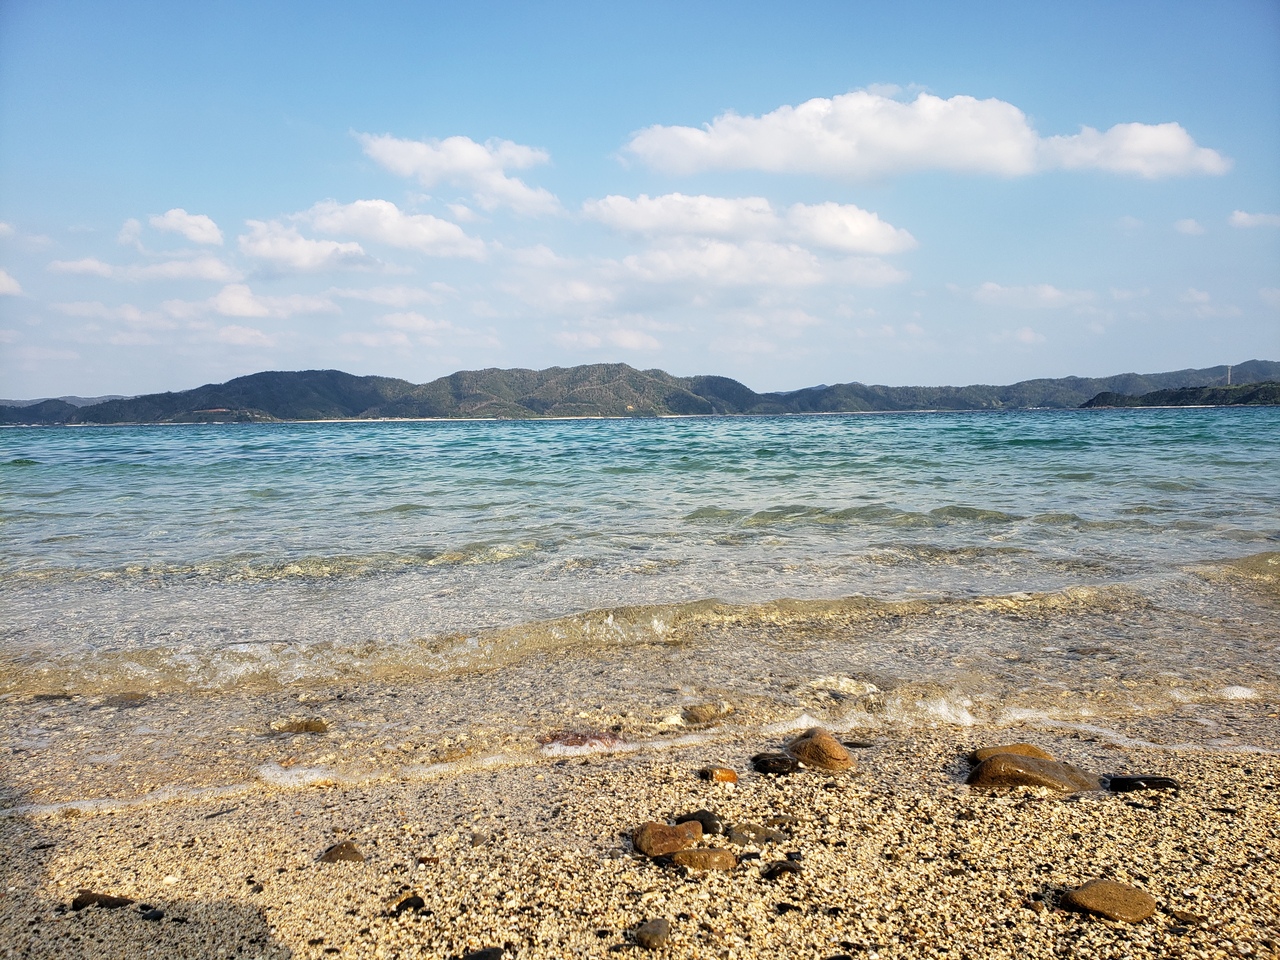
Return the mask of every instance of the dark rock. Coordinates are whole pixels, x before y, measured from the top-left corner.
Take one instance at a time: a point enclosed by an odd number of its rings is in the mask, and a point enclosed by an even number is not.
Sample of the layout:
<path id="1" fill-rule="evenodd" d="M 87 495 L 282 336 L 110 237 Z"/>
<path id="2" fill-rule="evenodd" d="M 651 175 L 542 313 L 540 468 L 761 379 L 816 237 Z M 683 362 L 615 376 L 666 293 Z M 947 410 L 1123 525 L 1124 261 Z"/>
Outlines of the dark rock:
<path id="1" fill-rule="evenodd" d="M 978 788 L 1002 788 L 1022 786 L 1044 787 L 1064 792 L 1100 789 L 1100 782 L 1098 777 L 1070 764 L 1033 757 L 1003 753 L 992 756 L 978 764 L 970 774 L 967 783 Z"/>
<path id="2" fill-rule="evenodd" d="M 107 909 L 116 909 L 135 903 L 132 898 L 114 896 L 95 892 L 85 889 L 81 889 L 71 903 L 72 910 L 78 911 L 90 906 L 97 906 Z"/>
<path id="3" fill-rule="evenodd" d="M 751 823 L 738 823 L 730 826 L 726 834 L 729 841 L 736 845 L 745 845 L 783 842 L 791 838 L 785 832 L 760 825 Z"/>
<path id="4" fill-rule="evenodd" d="M 150 699 L 149 694 L 138 692 L 126 692 L 109 697 L 103 701 L 100 706 L 104 708 L 129 709 L 140 707 Z"/>
<path id="5" fill-rule="evenodd" d="M 875 746 L 875 742 L 866 740 L 846 740 L 841 743 L 846 747 L 852 749 L 867 749 Z"/>
<path id="6" fill-rule="evenodd" d="M 775 905 L 776 912 L 781 915 L 792 912 L 802 912 L 802 907 L 796 904 L 783 901 Z"/>
<path id="7" fill-rule="evenodd" d="M 1157 905 L 1155 899 L 1141 889 L 1114 881 L 1103 879 L 1094 879 L 1067 893 L 1061 900 L 1060 906 L 1066 909 L 1098 915 L 1113 920 L 1137 923 L 1153 915 Z"/>
<path id="8" fill-rule="evenodd" d="M 488 947 L 463 954 L 462 960 L 502 960 L 505 950 L 501 947 Z"/>
<path id="9" fill-rule="evenodd" d="M 1047 760 L 1055 760 L 1051 754 L 1032 744 L 1024 743 L 1014 743 L 1005 745 L 980 748 L 973 751 L 969 757 L 969 762 L 973 765 L 977 765 L 994 756 L 1002 754 L 1009 754 Z"/>
<path id="10" fill-rule="evenodd" d="M 1115 776 L 1108 778 L 1107 787 L 1111 792 L 1130 792 L 1144 790 L 1181 790 L 1181 783 L 1172 777 L 1155 776 Z"/>
<path id="11" fill-rule="evenodd" d="M 391 915 L 398 916 L 409 910 L 418 911 L 422 910 L 425 906 L 425 902 L 421 896 L 414 894 L 410 894 L 402 898 L 392 906 L 389 912 Z"/>
<path id="12" fill-rule="evenodd" d="M 717 835 L 724 832 L 724 824 L 720 817 L 713 812 L 703 809 L 676 817 L 676 823 L 697 822 L 701 825 L 704 836 Z"/>
<path id="13" fill-rule="evenodd" d="M 700 769 L 698 775 L 702 779 L 715 782 L 734 783 L 738 782 L 738 774 L 728 767 L 711 766 Z"/>
<path id="14" fill-rule="evenodd" d="M 785 876 L 798 875 L 804 871 L 801 863 L 787 859 L 771 863 L 764 870 L 761 875 L 763 879 L 775 881 Z"/>
<path id="15" fill-rule="evenodd" d="M 727 871 L 736 868 L 738 864 L 738 858 L 729 850 L 717 848 L 694 848 L 676 852 L 671 858 L 674 863 L 692 870 L 722 870 Z"/>
<path id="16" fill-rule="evenodd" d="M 788 752 L 805 765 L 832 772 L 848 770 L 854 766 L 854 761 L 846 748 L 829 732 L 824 729 L 815 727 L 806 731 L 788 745 Z"/>
<path id="17" fill-rule="evenodd" d="M 332 863 L 343 861 L 364 862 L 366 858 L 351 840 L 346 840 L 333 845 L 325 850 L 319 857 L 319 862 Z"/>
<path id="18" fill-rule="evenodd" d="M 638 851 L 649 857 L 658 857 L 674 853 L 692 846 L 702 838 L 702 825 L 695 820 L 674 826 L 655 822 L 647 822 L 636 829 L 633 835 L 633 844 Z"/>
<path id="19" fill-rule="evenodd" d="M 140 918 L 145 921 L 153 922 L 157 922 L 164 919 L 165 915 L 164 911 L 155 907 L 145 910 L 140 913 Z"/>
<path id="20" fill-rule="evenodd" d="M 670 922 L 662 918 L 655 918 L 647 921 L 638 927 L 635 932 L 635 938 L 637 943 L 644 948 L 652 950 L 660 947 L 670 938 Z"/>
<path id="21" fill-rule="evenodd" d="M 767 752 L 754 755 L 751 762 L 754 769 L 759 773 L 773 775 L 785 775 L 793 773 L 799 769 L 799 763 L 794 757 L 780 753 Z"/>

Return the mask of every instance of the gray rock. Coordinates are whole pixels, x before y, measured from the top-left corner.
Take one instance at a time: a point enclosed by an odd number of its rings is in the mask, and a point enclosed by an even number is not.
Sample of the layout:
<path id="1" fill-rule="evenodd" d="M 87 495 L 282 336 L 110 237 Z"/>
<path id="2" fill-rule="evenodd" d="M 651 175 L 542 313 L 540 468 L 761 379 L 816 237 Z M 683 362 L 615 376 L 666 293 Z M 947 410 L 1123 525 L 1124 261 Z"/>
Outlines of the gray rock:
<path id="1" fill-rule="evenodd" d="M 636 943 L 645 948 L 651 950 L 661 947 L 669 938 L 671 930 L 669 921 L 662 918 L 655 918 L 647 921 L 639 926 L 635 932 Z"/>
<path id="2" fill-rule="evenodd" d="M 703 809 L 676 817 L 676 823 L 697 822 L 701 825 L 704 836 L 717 835 L 724 832 L 724 825 L 722 819 L 714 812 Z"/>

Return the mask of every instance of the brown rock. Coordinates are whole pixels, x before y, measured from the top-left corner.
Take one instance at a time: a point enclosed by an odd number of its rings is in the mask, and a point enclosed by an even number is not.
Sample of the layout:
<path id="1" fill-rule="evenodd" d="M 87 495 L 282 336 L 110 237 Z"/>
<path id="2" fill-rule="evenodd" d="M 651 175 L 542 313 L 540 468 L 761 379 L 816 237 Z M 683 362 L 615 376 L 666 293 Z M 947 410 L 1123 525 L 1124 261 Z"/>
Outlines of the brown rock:
<path id="1" fill-rule="evenodd" d="M 731 851 L 717 848 L 696 848 L 678 851 L 672 857 L 673 862 L 694 870 L 733 870 L 738 864 L 738 859 Z"/>
<path id="2" fill-rule="evenodd" d="M 272 732 L 279 734 L 320 733 L 327 732 L 328 728 L 324 720 L 316 717 L 291 717 L 271 722 L 271 728 Z"/>
<path id="3" fill-rule="evenodd" d="M 973 769 L 967 781 L 969 785 L 981 788 L 1004 788 L 1020 786 L 1037 786 L 1067 792 L 1100 789 L 1100 783 L 1098 777 L 1070 764 L 1033 757 L 1003 753 L 988 758 Z"/>
<path id="4" fill-rule="evenodd" d="M 788 746 L 788 751 L 801 762 L 808 766 L 830 771 L 843 771 L 853 767 L 854 761 L 847 749 L 827 731 L 821 728 L 810 728 Z"/>
<path id="5" fill-rule="evenodd" d="M 1063 908 L 1097 915 L 1113 920 L 1137 923 L 1153 915 L 1157 905 L 1155 899 L 1141 889 L 1114 881 L 1103 879 L 1094 879 L 1067 893 L 1060 902 Z"/>
<path id="6" fill-rule="evenodd" d="M 733 708 L 725 703 L 704 703 L 687 707 L 683 711 L 683 718 L 686 723 L 698 725 L 711 723 L 728 715 L 733 712 Z"/>
<path id="7" fill-rule="evenodd" d="M 116 909 L 134 903 L 134 899 L 98 893 L 82 888 L 71 903 L 71 909 L 78 911 L 90 906 L 97 906 L 107 909 Z"/>
<path id="8" fill-rule="evenodd" d="M 633 844 L 638 851 L 647 856 L 654 857 L 668 855 L 692 846 L 702 838 L 702 825 L 695 820 L 674 826 L 655 822 L 646 822 L 635 830 L 633 836 Z"/>
<path id="9" fill-rule="evenodd" d="M 972 765 L 977 765 L 994 756 L 1001 754 L 1010 754 L 1047 760 L 1055 760 L 1051 754 L 1032 744 L 1026 743 L 1014 743 L 1005 745 L 980 748 L 975 750 L 970 754 L 969 761 Z"/>
<path id="10" fill-rule="evenodd" d="M 346 840 L 333 845 L 325 850 L 319 857 L 319 862 L 332 863 L 343 861 L 364 862 L 366 858 L 351 840 Z"/>
<path id="11" fill-rule="evenodd" d="M 730 768 L 715 766 L 702 768 L 697 775 L 702 779 L 715 782 L 734 783 L 738 782 L 738 776 L 736 772 Z"/>
<path id="12" fill-rule="evenodd" d="M 659 948 L 668 940 L 671 930 L 669 921 L 661 918 L 655 918 L 647 921 L 639 926 L 635 932 L 636 942 L 643 948 L 651 950 Z"/>

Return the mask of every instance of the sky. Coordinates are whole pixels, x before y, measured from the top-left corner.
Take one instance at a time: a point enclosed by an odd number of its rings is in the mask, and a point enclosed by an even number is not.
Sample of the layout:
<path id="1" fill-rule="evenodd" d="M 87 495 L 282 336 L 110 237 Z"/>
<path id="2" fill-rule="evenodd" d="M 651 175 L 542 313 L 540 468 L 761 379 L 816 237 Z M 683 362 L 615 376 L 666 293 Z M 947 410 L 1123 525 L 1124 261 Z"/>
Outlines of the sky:
<path id="1" fill-rule="evenodd" d="M 131 394 L 188 388 L 263 370 L 332 368 L 424 382 L 457 370 L 621 362 L 680 375 L 720 374 L 766 391 L 840 382 L 940 385 L 1160 371 L 1280 357 L 1280 4 L 1276 0 L 915 3 L 403 3 L 0 0 L 0 398 Z"/>

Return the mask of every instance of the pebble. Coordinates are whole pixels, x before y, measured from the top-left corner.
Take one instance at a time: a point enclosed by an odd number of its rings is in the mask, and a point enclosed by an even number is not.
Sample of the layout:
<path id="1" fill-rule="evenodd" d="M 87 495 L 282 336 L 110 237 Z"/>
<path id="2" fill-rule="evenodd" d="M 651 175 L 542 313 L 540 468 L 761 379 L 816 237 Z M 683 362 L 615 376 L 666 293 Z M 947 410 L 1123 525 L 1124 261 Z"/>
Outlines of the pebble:
<path id="1" fill-rule="evenodd" d="M 676 852 L 672 857 L 672 861 L 677 864 L 693 870 L 731 870 L 737 867 L 738 859 L 731 851 L 719 848 L 694 848 Z"/>
<path id="2" fill-rule="evenodd" d="M 724 832 L 724 825 L 722 819 L 712 811 L 702 809 L 676 817 L 676 825 L 688 822 L 697 822 L 701 825 L 704 836 L 718 835 Z"/>
<path id="3" fill-rule="evenodd" d="M 487 947 L 464 954 L 462 960 L 502 960 L 505 950 L 501 947 Z"/>
<path id="4" fill-rule="evenodd" d="M 1053 756 L 1041 748 L 1029 743 L 1014 743 L 998 746 L 979 748 L 973 751 L 969 757 L 969 762 L 973 765 L 977 765 L 994 756 L 1001 754 L 1009 754 L 1047 760 L 1055 760 Z"/>
<path id="5" fill-rule="evenodd" d="M 804 871 L 801 863 L 789 859 L 770 863 L 763 871 L 761 875 L 764 880 L 776 881 L 784 876 L 793 875 L 798 875 Z"/>
<path id="6" fill-rule="evenodd" d="M 1148 893 L 1136 887 L 1105 879 L 1094 879 L 1067 893 L 1059 904 L 1064 908 L 1097 915 L 1113 920 L 1137 923 L 1153 915 L 1156 909 L 1156 901 Z"/>
<path id="7" fill-rule="evenodd" d="M 71 901 L 71 910 L 78 911 L 90 906 L 97 906 L 107 909 L 115 909 L 135 903 L 133 899 L 125 897 L 119 897 L 95 892 L 85 889 L 81 889 L 76 897 Z"/>
<path id="8" fill-rule="evenodd" d="M 685 708 L 682 715 L 685 722 L 696 725 L 707 724 L 724 717 L 733 712 L 733 707 L 726 703 L 702 703 Z"/>
<path id="9" fill-rule="evenodd" d="M 635 937 L 638 944 L 647 949 L 652 950 L 661 947 L 669 938 L 671 929 L 669 921 L 661 918 L 654 918 L 643 923 L 635 930 Z"/>
<path id="10" fill-rule="evenodd" d="M 655 822 L 644 823 L 633 832 L 633 843 L 636 849 L 646 856 L 653 857 L 668 855 L 692 846 L 702 838 L 702 825 L 695 820 L 674 826 Z"/>
<path id="11" fill-rule="evenodd" d="M 164 919 L 165 915 L 164 911 L 158 908 L 152 908 L 144 910 L 140 913 L 140 918 L 145 921 L 153 922 L 157 922 Z"/>
<path id="12" fill-rule="evenodd" d="M 801 762 L 811 767 L 834 772 L 848 770 L 854 766 L 854 761 L 848 750 L 827 730 L 815 727 L 806 731 L 788 745 L 788 752 Z"/>
<path id="13" fill-rule="evenodd" d="M 1115 776 L 1108 778 L 1107 787 L 1111 792 L 1130 792 L 1144 790 L 1181 790 L 1181 783 L 1172 777 L 1155 776 Z"/>
<path id="14" fill-rule="evenodd" d="M 358 849 L 352 841 L 346 840 L 333 845 L 326 849 L 319 857 L 319 862 L 326 863 L 333 863 L 342 861 L 363 862 L 367 859 Z"/>
<path id="15" fill-rule="evenodd" d="M 799 769 L 799 763 L 794 757 L 781 753 L 768 752 L 754 755 L 751 762 L 754 769 L 759 773 L 774 775 L 785 775 L 793 773 Z"/>
<path id="16" fill-rule="evenodd" d="M 783 831 L 752 823 L 734 823 L 728 829 L 726 835 L 730 843 L 742 846 L 753 844 L 758 844 L 782 842 L 789 839 L 789 835 Z"/>
<path id="17" fill-rule="evenodd" d="M 1075 766 L 1057 761 L 1021 755 L 1002 753 L 988 758 L 974 768 L 967 781 L 969 785 L 981 788 L 1001 788 L 1021 786 L 1043 787 L 1064 792 L 1069 792 L 1100 789 L 1099 778 Z"/>
<path id="18" fill-rule="evenodd" d="M 736 772 L 730 768 L 717 766 L 709 766 L 699 770 L 698 775 L 701 779 L 708 780 L 713 782 L 734 783 L 738 782 L 738 776 Z"/>

